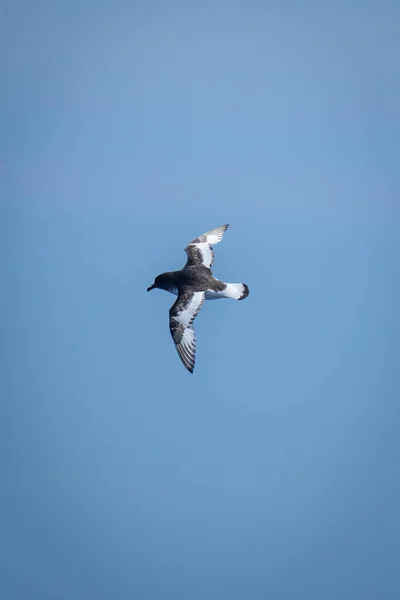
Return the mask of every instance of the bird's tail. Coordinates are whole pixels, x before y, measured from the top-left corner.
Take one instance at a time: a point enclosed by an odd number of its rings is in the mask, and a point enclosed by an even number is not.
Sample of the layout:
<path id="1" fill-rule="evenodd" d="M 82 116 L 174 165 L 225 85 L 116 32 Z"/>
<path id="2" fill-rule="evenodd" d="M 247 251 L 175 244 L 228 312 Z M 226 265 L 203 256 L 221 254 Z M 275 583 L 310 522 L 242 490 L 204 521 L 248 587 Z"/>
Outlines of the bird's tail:
<path id="1" fill-rule="evenodd" d="M 249 290 L 248 286 L 244 283 L 227 283 L 224 292 L 224 297 L 231 298 L 237 300 L 242 300 L 246 298 L 249 294 Z"/>

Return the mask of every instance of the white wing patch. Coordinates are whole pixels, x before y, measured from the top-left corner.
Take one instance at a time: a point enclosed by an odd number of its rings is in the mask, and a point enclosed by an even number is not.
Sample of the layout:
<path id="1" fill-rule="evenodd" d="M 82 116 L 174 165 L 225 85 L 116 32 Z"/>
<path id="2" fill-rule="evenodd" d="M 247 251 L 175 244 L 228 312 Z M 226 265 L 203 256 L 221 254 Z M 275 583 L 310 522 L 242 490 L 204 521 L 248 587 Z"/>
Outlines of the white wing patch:
<path id="1" fill-rule="evenodd" d="M 214 253 L 212 247 L 206 243 L 201 243 L 193 245 L 193 247 L 198 249 L 201 254 L 201 258 L 202 262 L 203 265 L 209 268 L 213 265 L 214 261 Z"/>
<path id="2" fill-rule="evenodd" d="M 210 269 L 214 262 L 214 254 L 212 245 L 220 242 L 223 238 L 225 232 L 229 225 L 226 224 L 209 231 L 196 238 L 189 243 L 185 249 L 188 258 L 186 266 L 198 266 L 203 265 Z"/>
<path id="3" fill-rule="evenodd" d="M 185 367 L 193 374 L 195 360 L 196 344 L 195 333 L 192 324 L 200 309 L 205 299 L 205 292 L 193 292 L 183 289 L 180 293 L 176 301 L 170 310 L 170 330 L 178 353 Z"/>
<path id="4" fill-rule="evenodd" d="M 226 224 L 218 227 L 205 233 L 197 238 L 199 241 L 204 242 L 211 245 L 221 242 L 226 231 L 229 226 L 230 225 Z M 194 239 L 191 243 L 195 242 Z"/>

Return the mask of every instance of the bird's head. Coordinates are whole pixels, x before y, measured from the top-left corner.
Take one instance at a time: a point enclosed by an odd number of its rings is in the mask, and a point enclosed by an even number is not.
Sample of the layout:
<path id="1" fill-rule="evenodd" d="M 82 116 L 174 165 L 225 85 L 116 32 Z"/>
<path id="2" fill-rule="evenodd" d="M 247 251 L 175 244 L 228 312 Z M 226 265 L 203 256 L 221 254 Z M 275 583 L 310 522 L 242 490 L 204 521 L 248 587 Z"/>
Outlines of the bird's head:
<path id="1" fill-rule="evenodd" d="M 157 288 L 162 289 L 166 289 L 166 288 L 168 284 L 168 280 L 166 276 L 166 274 L 162 274 L 156 277 L 154 282 L 151 286 L 147 288 L 147 292 L 151 291 L 153 289 Z"/>

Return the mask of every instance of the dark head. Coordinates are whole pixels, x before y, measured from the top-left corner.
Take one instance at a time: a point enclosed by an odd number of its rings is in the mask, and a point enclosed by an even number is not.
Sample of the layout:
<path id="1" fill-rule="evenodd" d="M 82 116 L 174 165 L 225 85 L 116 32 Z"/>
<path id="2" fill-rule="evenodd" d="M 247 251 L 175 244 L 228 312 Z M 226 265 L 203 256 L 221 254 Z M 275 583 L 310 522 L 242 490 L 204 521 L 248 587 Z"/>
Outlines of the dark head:
<path id="1" fill-rule="evenodd" d="M 150 290 L 157 288 L 167 290 L 170 285 L 170 274 L 168 273 L 164 273 L 156 277 L 154 282 L 151 286 L 147 288 L 147 292 L 152 291 Z"/>

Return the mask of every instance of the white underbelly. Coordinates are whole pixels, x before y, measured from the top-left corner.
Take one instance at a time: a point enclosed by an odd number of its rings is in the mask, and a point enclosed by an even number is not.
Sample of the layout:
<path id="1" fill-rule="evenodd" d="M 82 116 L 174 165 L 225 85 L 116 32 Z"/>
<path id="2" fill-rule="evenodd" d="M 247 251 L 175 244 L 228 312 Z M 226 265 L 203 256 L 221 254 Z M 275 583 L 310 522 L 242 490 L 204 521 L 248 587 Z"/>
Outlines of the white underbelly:
<path id="1" fill-rule="evenodd" d="M 166 291 L 167 291 L 177 296 L 178 294 L 178 290 L 177 286 L 173 286 L 169 287 Z"/>
<path id="2" fill-rule="evenodd" d="M 219 299 L 226 298 L 228 297 L 224 291 L 220 292 L 216 292 L 212 290 L 207 290 L 205 293 L 205 298 L 206 300 Z M 177 296 L 178 294 L 178 289 L 176 286 L 172 286 L 165 291 L 167 291 L 172 294 Z"/>
<path id="3" fill-rule="evenodd" d="M 205 293 L 205 299 L 209 300 L 212 299 L 217 299 L 226 298 L 226 294 L 225 296 L 224 292 L 216 292 L 212 290 L 207 290 Z"/>

